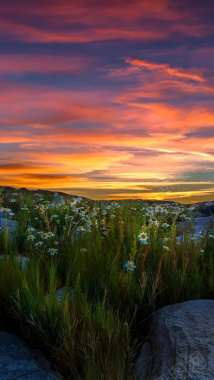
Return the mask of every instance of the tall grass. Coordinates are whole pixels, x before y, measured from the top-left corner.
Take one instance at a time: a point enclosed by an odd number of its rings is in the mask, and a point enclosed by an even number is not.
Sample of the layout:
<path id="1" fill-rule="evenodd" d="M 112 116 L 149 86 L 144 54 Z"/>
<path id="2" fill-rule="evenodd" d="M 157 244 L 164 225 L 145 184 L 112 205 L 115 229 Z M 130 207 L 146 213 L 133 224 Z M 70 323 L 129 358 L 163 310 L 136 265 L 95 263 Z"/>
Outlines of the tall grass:
<path id="1" fill-rule="evenodd" d="M 4 207 L 10 207 L 14 212 L 18 227 L 13 239 L 7 242 L 7 251 L 5 247 L 5 235 L 1 232 L 0 243 L 2 254 L 9 253 L 9 259 L 5 256 L 0 262 L 0 325 L 10 330 L 12 324 L 15 330 L 31 344 L 43 349 L 49 357 L 54 366 L 65 379 L 108 380 L 136 380 L 137 376 L 134 369 L 135 360 L 146 337 L 149 318 L 156 309 L 169 304 L 199 298 L 212 298 L 214 291 L 214 267 L 212 257 L 214 246 L 214 238 L 207 236 L 203 254 L 200 244 L 184 236 L 180 244 L 176 244 L 177 223 L 180 219 L 180 215 L 173 215 L 173 206 L 166 206 L 166 212 L 159 213 L 153 205 L 153 213 L 159 222 L 158 226 L 151 222 L 147 214 L 151 207 L 138 202 L 120 202 L 105 211 L 101 202 L 82 202 L 75 206 L 70 200 L 51 205 L 52 197 L 43 195 L 43 199 L 36 200 L 36 196 L 16 195 L 16 203 L 11 203 L 11 194 L 4 197 Z M 24 271 L 16 256 L 24 254 L 31 258 Z M 137 236 L 143 231 L 148 234 L 147 244 L 142 244 Z M 65 293 L 60 302 L 57 297 L 56 290 L 65 285 Z M 124 267 L 127 261 L 133 262 L 136 267 L 133 271 Z M 50 247 L 57 249 L 57 254 L 52 256 L 47 252 Z M 164 248 L 163 238 L 168 238 L 167 245 L 168 249 Z M 42 238 L 42 232 L 47 234 L 53 232 L 46 238 Z M 40 247 L 35 245 L 39 241 L 43 243 Z M 170 227 L 163 227 L 163 223 L 168 223 Z M 32 232 L 28 231 L 29 226 L 35 229 Z M 29 241 L 30 233 L 35 237 Z M 73 291 L 74 297 L 71 296 L 70 287 Z M 77 230 L 82 226 L 85 231 Z"/>

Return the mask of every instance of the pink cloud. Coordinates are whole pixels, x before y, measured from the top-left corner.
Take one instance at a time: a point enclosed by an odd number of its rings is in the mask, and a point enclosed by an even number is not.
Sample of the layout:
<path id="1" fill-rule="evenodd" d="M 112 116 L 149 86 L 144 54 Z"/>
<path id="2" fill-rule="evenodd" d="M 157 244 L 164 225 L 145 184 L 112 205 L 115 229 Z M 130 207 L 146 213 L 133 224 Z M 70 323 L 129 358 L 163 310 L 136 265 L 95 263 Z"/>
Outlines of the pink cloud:
<path id="1" fill-rule="evenodd" d="M 149 70 L 162 71 L 162 72 L 167 74 L 168 75 L 186 79 L 189 80 L 193 80 L 199 82 L 206 82 L 206 80 L 200 74 L 194 73 L 195 70 L 195 73 L 198 69 L 183 70 L 179 68 L 173 68 L 171 67 L 167 64 L 160 64 L 146 61 L 138 59 L 128 58 L 127 57 L 126 62 L 131 64 L 132 65 L 140 67 L 143 67 Z"/>
<path id="2" fill-rule="evenodd" d="M 84 71 L 91 65 L 93 60 L 89 58 L 84 57 L 80 57 L 71 56 L 73 57 L 42 54 L 38 55 L 26 54 L 0 54 L 0 75 L 7 73 L 26 73 L 31 72 L 46 73 L 46 74 L 54 72 L 63 73 L 63 74 L 76 73 Z"/>
<path id="3" fill-rule="evenodd" d="M 29 42 L 51 43 L 49 42 L 66 43 L 72 42 L 81 43 L 122 39 L 130 41 L 151 40 L 160 40 L 169 37 L 174 33 L 181 33 L 188 36 L 200 37 L 213 34 L 214 30 L 213 26 L 204 24 L 198 19 L 197 9 L 193 9 L 191 13 L 183 10 L 168 0 L 159 0 L 155 3 L 147 0 L 142 1 L 136 0 L 132 2 L 110 1 L 106 4 L 99 1 L 92 2 L 84 0 L 71 3 L 65 0 L 58 2 L 46 0 L 42 2 L 37 1 L 34 7 L 29 4 L 25 7 L 20 4 L 12 7 L 7 5 L 0 7 L 1 13 L 0 30 L 4 39 L 7 34 L 11 39 Z M 37 17 L 40 22 L 39 25 L 35 23 L 29 24 L 28 18 L 33 15 Z M 64 31 L 62 25 L 71 25 L 70 30 Z M 81 25 L 81 28 L 76 28 L 70 23 L 75 19 L 74 23 Z M 10 18 L 11 13 L 17 14 L 17 20 Z"/>

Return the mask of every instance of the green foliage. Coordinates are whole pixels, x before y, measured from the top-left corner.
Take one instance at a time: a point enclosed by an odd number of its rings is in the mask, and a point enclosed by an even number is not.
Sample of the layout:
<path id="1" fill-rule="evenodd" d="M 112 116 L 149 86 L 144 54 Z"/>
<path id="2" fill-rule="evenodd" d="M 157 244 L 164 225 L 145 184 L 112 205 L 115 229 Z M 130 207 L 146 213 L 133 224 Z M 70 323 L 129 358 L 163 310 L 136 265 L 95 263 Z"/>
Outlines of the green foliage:
<path id="1" fill-rule="evenodd" d="M 3 323 L 6 315 L 22 334 L 28 342 L 44 349 L 54 365 L 66 379 L 79 379 L 93 380 L 95 372 L 97 380 L 132 380 L 136 378 L 133 365 L 146 332 L 146 321 L 155 310 L 166 305 L 196 298 L 212 298 L 214 294 L 214 265 L 213 261 L 214 239 L 208 235 L 203 243 L 204 254 L 201 252 L 202 240 L 198 243 L 189 239 L 187 230 L 184 234 L 180 244 L 176 244 L 177 226 L 181 220 L 180 213 L 186 211 L 179 209 L 178 215 L 172 206 L 160 207 L 135 201 L 113 203 L 105 202 L 106 210 L 101 202 L 81 202 L 76 205 L 69 199 L 55 201 L 56 197 L 47 194 L 35 196 L 18 193 L 15 204 L 11 200 L 15 196 L 11 194 L 4 194 L 4 207 L 9 207 L 14 213 L 19 228 L 9 242 L 7 235 L 0 232 L 0 250 L 4 258 L 0 260 L 0 305 L 4 305 L 0 312 L 0 322 Z M 27 255 L 31 260 L 23 271 L 17 255 Z M 65 285 L 65 292 L 60 302 L 57 297 L 56 290 Z M 142 243 L 138 235 L 143 232 L 147 234 L 146 242 Z M 126 262 L 132 262 L 136 268 L 125 268 Z M 50 255 L 50 248 L 57 249 L 56 254 Z M 164 228 L 164 222 L 170 226 Z M 73 289 L 73 298 L 69 289 Z"/>

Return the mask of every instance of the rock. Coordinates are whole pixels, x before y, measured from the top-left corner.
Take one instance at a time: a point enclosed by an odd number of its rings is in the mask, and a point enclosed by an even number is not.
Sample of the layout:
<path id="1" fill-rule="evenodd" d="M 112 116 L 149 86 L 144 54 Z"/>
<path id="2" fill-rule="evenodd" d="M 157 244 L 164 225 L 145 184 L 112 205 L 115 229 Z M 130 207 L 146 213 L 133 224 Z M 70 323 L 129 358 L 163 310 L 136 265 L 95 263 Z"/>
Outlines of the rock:
<path id="1" fill-rule="evenodd" d="M 33 349 L 29 347 L 18 337 L 14 334 L 11 334 L 6 332 L 0 331 L 0 376 L 1 380 L 22 380 L 57 380 L 62 378 L 52 370 L 50 364 L 43 354 L 37 349 Z"/>
<path id="2" fill-rule="evenodd" d="M 60 302 L 62 298 L 64 293 L 65 293 L 65 287 L 60 287 L 62 288 L 57 289 L 56 294 L 57 294 L 57 298 Z M 72 300 L 74 299 L 74 292 L 72 288 L 70 288 L 70 292 L 69 294 Z"/>
<path id="3" fill-rule="evenodd" d="M 9 240 L 12 236 L 12 232 L 16 231 L 17 227 L 17 223 L 16 221 L 4 218 L 0 218 L 1 225 L 1 229 L 3 233 L 5 232 L 6 224 L 7 222 L 8 234 L 8 235 Z"/>
<path id="4" fill-rule="evenodd" d="M 155 357 L 155 364 L 153 364 L 156 369 L 151 376 L 151 380 L 181 380 L 186 379 L 186 372 L 188 357 L 188 347 L 189 349 L 189 375 L 188 380 L 201 380 L 214 379 L 214 346 L 213 342 L 214 330 L 214 300 L 193 300 L 164 307 L 160 309 L 152 316 L 150 324 L 150 335 L 152 339 L 150 344 L 152 352 Z M 137 362 L 143 365 L 145 356 L 143 351 L 140 355 Z M 174 365 L 175 343 L 176 338 L 176 367 Z M 174 367 L 176 370 L 176 377 L 173 377 Z"/>
<path id="5" fill-rule="evenodd" d="M 57 299 L 60 301 L 58 302 L 61 302 L 63 295 L 65 292 L 65 287 L 62 287 L 56 290 Z M 71 287 L 70 289 L 70 291 L 69 295 L 72 301 L 74 298 L 74 291 Z M 45 299 L 48 299 L 49 297 L 49 295 L 45 295 Z"/>
<path id="6" fill-rule="evenodd" d="M 0 228 L 3 233 L 5 233 L 6 224 L 7 222 L 8 234 L 8 239 L 12 240 L 13 236 L 13 232 L 17 231 L 18 226 L 16 221 L 4 218 L 0 218 Z M 32 233 L 36 233 L 37 231 L 38 230 L 34 228 L 34 232 Z M 30 226 L 29 224 L 28 228 L 32 228 L 31 224 Z M 30 232 L 29 233 L 30 235 Z"/>
<path id="7" fill-rule="evenodd" d="M 30 259 L 28 257 L 24 256 L 17 256 L 16 259 L 17 257 L 18 261 L 22 263 L 22 269 L 24 269 L 29 261 Z M 0 255 L 0 259 L 4 259 L 5 257 L 4 255 Z M 8 254 L 7 256 L 8 260 L 10 256 Z"/>
<path id="8" fill-rule="evenodd" d="M 182 222 L 182 224 L 183 232 L 188 231 L 186 230 L 191 231 L 191 226 L 193 226 L 194 232 L 193 236 L 196 237 L 197 242 L 202 234 L 199 232 L 203 232 L 206 234 L 207 231 L 212 222 L 214 222 L 214 218 L 210 216 L 211 217 L 207 217 L 193 218 L 192 221 L 190 220 Z M 177 241 L 180 242 L 182 238 L 182 234 L 177 237 Z"/>
<path id="9" fill-rule="evenodd" d="M 148 373 L 149 373 L 152 368 L 152 358 L 153 360 L 152 353 L 152 347 L 150 342 L 145 342 L 142 347 L 141 352 L 135 364 L 135 368 L 137 376 L 143 379 L 144 379 L 147 374 Z"/>
<path id="10" fill-rule="evenodd" d="M 214 214 L 214 202 L 208 202 L 210 203 L 205 203 L 205 204 L 203 208 L 203 213 L 207 216 L 212 216 L 210 215 Z"/>
<path id="11" fill-rule="evenodd" d="M 194 212 L 194 211 L 191 212 L 187 214 L 190 218 L 199 218 L 206 217 L 206 215 L 204 213 L 197 211 Z"/>

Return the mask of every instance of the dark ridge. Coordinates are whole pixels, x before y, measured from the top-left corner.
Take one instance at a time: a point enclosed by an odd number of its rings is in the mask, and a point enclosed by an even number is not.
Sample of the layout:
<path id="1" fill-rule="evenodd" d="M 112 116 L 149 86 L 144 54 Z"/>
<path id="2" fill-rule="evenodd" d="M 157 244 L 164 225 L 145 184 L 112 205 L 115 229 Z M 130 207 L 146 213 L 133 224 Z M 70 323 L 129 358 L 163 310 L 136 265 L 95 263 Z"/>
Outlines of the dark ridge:
<path id="1" fill-rule="evenodd" d="M 81 198 L 85 201 L 92 201 L 91 199 L 86 197 L 75 195 L 71 195 L 64 192 L 58 191 L 54 191 L 43 189 L 30 190 L 26 188 L 15 188 L 8 186 L 0 186 L 0 188 L 4 191 L 18 192 L 26 194 L 38 193 L 42 195 L 46 194 L 52 196 L 56 193 L 60 196 L 62 196 L 72 198 Z M 169 200 L 161 200 L 135 199 L 131 198 L 129 199 L 120 199 L 106 200 L 108 199 L 102 200 L 98 200 L 101 202 L 107 202 L 111 201 L 112 202 L 116 202 L 120 203 L 121 201 L 126 202 L 130 202 L 130 201 L 134 202 L 136 201 L 144 203 L 149 203 L 162 204 L 167 203 L 172 205 L 174 204 L 178 204 L 182 206 L 190 206 L 192 205 L 205 206 L 206 203 L 210 203 L 214 202 L 214 201 L 208 201 L 184 204 L 177 202 Z M 93 202 L 98 202 L 95 200 L 93 200 Z"/>
<path id="2" fill-rule="evenodd" d="M 53 196 L 55 192 L 56 193 L 60 196 L 62 196 L 72 198 L 81 198 L 85 201 L 87 200 L 91 201 L 90 199 L 82 196 L 72 195 L 62 192 L 58 191 L 54 191 L 43 189 L 30 190 L 26 188 L 15 188 L 8 186 L 0 186 L 0 189 L 4 190 L 2 191 L 16 192 L 26 194 L 38 193 L 42 195 L 48 195 Z"/>

